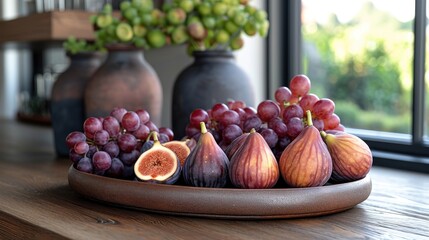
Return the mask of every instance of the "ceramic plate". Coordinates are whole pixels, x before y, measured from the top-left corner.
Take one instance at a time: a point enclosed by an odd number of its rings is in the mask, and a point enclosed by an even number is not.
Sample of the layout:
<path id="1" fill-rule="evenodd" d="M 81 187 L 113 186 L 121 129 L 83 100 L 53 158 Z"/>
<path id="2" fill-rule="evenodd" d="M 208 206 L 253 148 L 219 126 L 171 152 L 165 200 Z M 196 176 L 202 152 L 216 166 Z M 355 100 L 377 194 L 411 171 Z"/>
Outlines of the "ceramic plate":
<path id="1" fill-rule="evenodd" d="M 372 184 L 369 176 L 357 181 L 310 188 L 282 188 L 260 189 L 212 188 L 205 188 L 175 185 L 152 184 L 148 183 L 110 178 L 81 172 L 71 166 L 69 170 L 68 179 L 70 187 L 76 192 L 87 198 L 118 206 L 153 212 L 180 215 L 216 218 L 249 219 L 260 219 L 293 218 L 325 215 L 343 211 L 351 208 L 367 199 L 371 192 Z"/>

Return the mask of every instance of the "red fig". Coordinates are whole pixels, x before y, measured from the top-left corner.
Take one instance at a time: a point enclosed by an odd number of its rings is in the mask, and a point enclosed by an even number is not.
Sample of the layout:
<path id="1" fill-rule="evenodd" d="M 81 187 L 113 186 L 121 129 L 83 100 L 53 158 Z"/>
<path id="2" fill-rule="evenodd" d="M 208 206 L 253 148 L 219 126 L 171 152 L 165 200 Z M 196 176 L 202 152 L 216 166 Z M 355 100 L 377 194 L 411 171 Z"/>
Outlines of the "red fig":
<path id="1" fill-rule="evenodd" d="M 340 182 L 347 182 L 361 179 L 365 177 L 369 172 L 373 162 L 372 154 L 370 149 L 366 143 L 363 140 L 356 136 L 342 131 L 330 130 L 325 132 L 322 131 L 321 134 L 327 146 L 332 158 L 333 164 L 333 170 L 331 178 L 333 181 Z"/>
<path id="2" fill-rule="evenodd" d="M 306 112 L 308 125 L 302 131 L 285 149 L 282 154 L 279 161 L 280 171 L 285 182 L 292 187 L 312 187 L 324 185 L 330 178 L 332 171 L 332 160 L 329 152 L 318 130 L 313 125 L 311 115 L 311 113 L 308 109 Z"/>
<path id="3" fill-rule="evenodd" d="M 230 170 L 229 174 L 231 182 L 234 186 L 241 188 L 250 188 L 254 189 L 269 188 L 273 187 L 277 183 L 280 174 L 276 158 L 261 134 L 252 129 L 250 133 L 245 137 L 245 140 L 241 147 L 237 150 L 231 159 L 230 164 Z"/>

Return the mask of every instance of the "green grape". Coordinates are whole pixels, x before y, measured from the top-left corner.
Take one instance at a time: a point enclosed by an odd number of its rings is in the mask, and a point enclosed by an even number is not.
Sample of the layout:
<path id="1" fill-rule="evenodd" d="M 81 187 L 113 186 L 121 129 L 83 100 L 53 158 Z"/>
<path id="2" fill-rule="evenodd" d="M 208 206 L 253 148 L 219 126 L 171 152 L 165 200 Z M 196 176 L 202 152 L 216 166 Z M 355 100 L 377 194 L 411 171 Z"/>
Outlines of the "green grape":
<path id="1" fill-rule="evenodd" d="M 194 8 L 194 2 L 191 0 L 182 0 L 180 1 L 179 2 L 179 7 L 183 9 L 185 12 L 190 13 Z"/>
<path id="2" fill-rule="evenodd" d="M 158 9 L 153 9 L 151 12 L 152 18 L 152 22 L 150 23 L 154 26 L 158 26 L 163 25 L 163 21 L 165 21 L 165 17 L 163 12 Z"/>
<path id="3" fill-rule="evenodd" d="M 172 8 L 173 10 L 173 4 L 169 3 L 170 2 L 166 2 L 164 3 L 163 3 L 162 7 L 162 11 L 167 12 L 171 10 Z"/>
<path id="4" fill-rule="evenodd" d="M 224 26 L 225 30 L 229 32 L 231 34 L 233 34 L 239 31 L 240 29 L 236 24 L 231 21 L 226 21 Z"/>
<path id="5" fill-rule="evenodd" d="M 248 17 L 248 16 L 245 12 L 237 11 L 233 19 L 234 23 L 239 26 L 244 26 L 247 21 Z"/>
<path id="6" fill-rule="evenodd" d="M 255 7 L 248 5 L 246 5 L 244 9 L 248 14 L 253 15 L 256 13 L 257 9 Z"/>
<path id="7" fill-rule="evenodd" d="M 239 36 L 235 38 L 230 42 L 230 46 L 232 50 L 237 50 L 242 48 L 244 44 L 244 39 L 241 37 Z"/>
<path id="8" fill-rule="evenodd" d="M 258 31 L 260 36 L 262 37 L 266 37 L 268 33 L 269 27 L 269 21 L 267 20 L 265 20 L 261 25 Z"/>
<path id="9" fill-rule="evenodd" d="M 134 35 L 138 37 L 144 37 L 146 35 L 147 31 L 147 29 L 142 25 L 134 25 L 133 28 Z"/>
<path id="10" fill-rule="evenodd" d="M 131 3 L 128 1 L 122 1 L 120 4 L 120 9 L 121 11 L 125 11 L 127 9 L 131 7 Z"/>
<path id="11" fill-rule="evenodd" d="M 138 16 L 138 12 L 137 9 L 131 7 L 127 8 L 124 12 L 123 10 L 123 16 L 130 21 L 131 21 L 136 17 Z"/>
<path id="12" fill-rule="evenodd" d="M 206 16 L 202 18 L 203 25 L 208 29 L 212 29 L 215 28 L 216 24 L 216 19 L 214 17 L 210 16 Z"/>
<path id="13" fill-rule="evenodd" d="M 149 13 L 142 13 L 144 14 L 140 14 L 141 25 L 142 24 L 146 26 L 150 26 L 152 24 L 153 20 L 153 18 L 151 14 Z"/>
<path id="14" fill-rule="evenodd" d="M 227 43 L 230 39 L 230 34 L 225 30 L 222 29 L 218 31 L 215 37 L 216 42 L 220 43 L 221 44 Z"/>
<path id="15" fill-rule="evenodd" d="M 193 39 L 197 40 L 201 40 L 205 38 L 206 36 L 206 32 L 203 25 L 200 21 L 195 21 L 188 25 L 187 28 L 189 34 Z"/>
<path id="16" fill-rule="evenodd" d="M 170 9 L 167 14 L 167 19 L 171 24 L 176 25 L 182 24 L 185 22 L 186 18 L 186 13 L 183 9 L 179 8 L 173 8 L 175 9 Z"/>
<path id="17" fill-rule="evenodd" d="M 262 10 L 257 10 L 254 14 L 255 20 L 260 23 L 262 23 L 266 20 L 267 16 L 267 15 L 266 11 Z"/>
<path id="18" fill-rule="evenodd" d="M 206 2 L 201 2 L 200 6 L 199 4 L 198 7 L 198 11 L 202 16 L 206 16 L 211 14 L 212 8 L 210 3 Z"/>
<path id="19" fill-rule="evenodd" d="M 99 16 L 95 15 L 91 15 L 89 19 L 90 23 L 92 24 L 96 24 L 97 18 Z"/>
<path id="20" fill-rule="evenodd" d="M 96 20 L 96 24 L 99 28 L 103 28 L 111 24 L 112 22 L 112 16 L 110 15 L 99 15 Z"/>
<path id="21" fill-rule="evenodd" d="M 140 37 L 133 38 L 133 41 L 132 41 L 136 47 L 141 48 L 146 48 L 148 47 L 147 43 L 145 39 Z"/>
<path id="22" fill-rule="evenodd" d="M 105 36 L 116 36 L 116 30 L 117 24 L 113 24 L 108 26 L 105 28 Z"/>
<path id="23" fill-rule="evenodd" d="M 116 28 L 116 35 L 118 39 L 124 42 L 130 41 L 133 37 L 133 31 L 131 27 L 128 23 L 122 22 L 124 23 L 120 23 Z"/>
<path id="24" fill-rule="evenodd" d="M 201 20 L 198 16 L 192 15 L 190 16 L 188 16 L 188 18 L 186 22 L 186 25 L 188 25 L 194 22 L 200 22 Z"/>
<path id="25" fill-rule="evenodd" d="M 138 17 L 134 17 L 131 22 L 131 23 L 133 26 L 138 25 L 142 24 L 141 23 L 141 18 L 137 16 Z"/>
<path id="26" fill-rule="evenodd" d="M 249 36 L 253 36 L 257 33 L 258 29 L 258 27 L 254 21 L 249 21 L 244 25 L 243 29 L 245 33 Z"/>
<path id="27" fill-rule="evenodd" d="M 112 14 L 112 5 L 110 3 L 106 3 L 103 7 L 102 9 L 102 13 L 108 15 Z"/>
<path id="28" fill-rule="evenodd" d="M 222 2 L 216 2 L 213 6 L 213 13 L 218 16 L 222 16 L 226 14 L 228 10 L 228 8 L 227 4 L 226 4 Z"/>
<path id="29" fill-rule="evenodd" d="M 164 46 L 165 45 L 167 40 L 165 35 L 161 30 L 157 29 L 152 29 L 147 32 L 146 39 L 151 47 L 155 48 L 159 48 Z"/>
<path id="30" fill-rule="evenodd" d="M 132 0 L 131 2 L 131 6 L 135 8 L 140 8 L 142 4 L 142 0 Z"/>
<path id="31" fill-rule="evenodd" d="M 141 4 L 139 8 L 139 12 L 140 11 L 144 13 L 149 13 L 154 10 L 154 5 L 153 0 L 141 0 Z"/>
<path id="32" fill-rule="evenodd" d="M 173 43 L 178 44 L 182 44 L 188 41 L 189 37 L 187 33 L 187 30 L 185 26 L 181 25 L 177 27 L 172 31 L 171 36 Z"/>

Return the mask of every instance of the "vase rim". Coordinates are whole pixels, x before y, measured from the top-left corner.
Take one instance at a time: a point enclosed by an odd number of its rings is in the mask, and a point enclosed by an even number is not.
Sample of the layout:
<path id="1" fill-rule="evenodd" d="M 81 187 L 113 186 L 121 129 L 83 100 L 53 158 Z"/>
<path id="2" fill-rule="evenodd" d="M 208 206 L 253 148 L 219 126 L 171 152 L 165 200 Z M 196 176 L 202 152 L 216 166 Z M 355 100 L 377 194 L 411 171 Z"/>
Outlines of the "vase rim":
<path id="1" fill-rule="evenodd" d="M 230 50 L 194 50 L 192 53 L 193 56 L 196 57 L 210 57 L 214 56 L 219 57 L 227 57 L 229 58 L 234 56 L 232 51 Z"/>
<path id="2" fill-rule="evenodd" d="M 109 44 L 104 47 L 108 50 L 106 51 L 143 51 L 143 48 L 136 47 L 135 45 L 123 43 L 116 43 L 114 44 Z"/>
<path id="3" fill-rule="evenodd" d="M 106 53 L 103 52 L 97 51 L 85 51 L 74 53 L 72 53 L 68 51 L 66 53 L 67 58 L 68 57 L 72 57 L 89 56 L 102 56 Z"/>

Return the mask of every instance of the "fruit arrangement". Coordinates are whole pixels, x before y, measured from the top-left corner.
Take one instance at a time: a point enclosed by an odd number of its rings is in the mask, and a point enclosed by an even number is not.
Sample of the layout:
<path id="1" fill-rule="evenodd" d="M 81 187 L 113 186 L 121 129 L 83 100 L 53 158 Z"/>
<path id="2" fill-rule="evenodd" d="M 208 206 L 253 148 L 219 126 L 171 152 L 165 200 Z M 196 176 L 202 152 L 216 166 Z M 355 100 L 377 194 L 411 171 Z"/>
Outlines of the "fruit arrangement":
<path id="1" fill-rule="evenodd" d="M 149 113 L 144 110 L 131 111 L 121 108 L 115 108 L 110 115 L 103 118 L 90 117 L 83 122 L 84 132 L 73 132 L 65 139 L 70 149 L 70 159 L 78 170 L 95 174 L 154 183 L 173 184 L 180 182 L 187 185 L 200 187 L 273 188 L 282 180 L 289 187 L 308 187 L 323 186 L 329 181 L 337 183 L 354 181 L 365 177 L 372 165 L 372 154 L 366 143 L 359 138 L 346 132 L 335 112 L 335 105 L 332 100 L 318 97 L 310 92 L 311 84 L 310 79 L 304 75 L 296 75 L 291 79 L 289 87 L 280 87 L 275 92 L 275 100 L 265 100 L 259 103 L 256 109 L 239 100 L 216 104 L 210 109 L 195 109 L 190 115 L 189 123 L 186 128 L 186 136 L 180 140 L 174 140 L 174 134 L 171 129 L 164 127 L 159 128 L 150 121 Z"/>
<path id="2" fill-rule="evenodd" d="M 242 48 L 244 43 L 242 35 L 253 36 L 257 34 L 263 37 L 267 35 L 269 27 L 266 11 L 257 9 L 249 4 L 247 0 L 181 0 L 165 1 L 158 10 L 152 0 L 134 0 L 130 1 L 121 1 L 119 17 L 112 12 L 111 4 L 106 4 L 100 12 L 92 17 L 90 21 L 94 24 L 97 46 L 104 46 L 116 43 L 125 43 L 146 49 L 163 47 L 168 44 L 187 44 L 190 53 L 194 50 L 225 49 L 236 50 Z"/>

